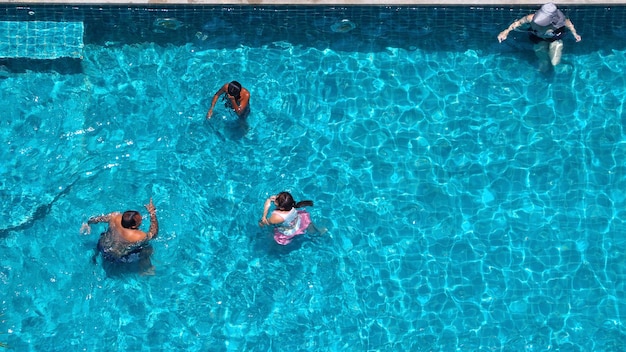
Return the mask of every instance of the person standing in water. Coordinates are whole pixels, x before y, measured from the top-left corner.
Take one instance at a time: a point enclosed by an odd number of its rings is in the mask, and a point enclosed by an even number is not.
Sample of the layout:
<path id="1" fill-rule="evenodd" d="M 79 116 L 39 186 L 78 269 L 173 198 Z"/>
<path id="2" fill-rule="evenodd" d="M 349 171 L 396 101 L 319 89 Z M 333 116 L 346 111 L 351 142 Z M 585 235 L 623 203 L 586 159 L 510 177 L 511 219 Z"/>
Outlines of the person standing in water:
<path id="1" fill-rule="evenodd" d="M 553 66 L 560 64 L 563 47 L 562 39 L 565 34 L 565 29 L 569 30 L 575 38 L 576 42 L 580 42 L 582 38 L 577 32 L 572 22 L 552 3 L 545 4 L 537 11 L 513 22 L 509 27 L 501 32 L 497 37 L 500 43 L 507 39 L 509 33 L 523 25 L 530 23 L 529 32 L 530 39 L 534 44 L 534 49 L 536 54 L 541 60 L 540 66 L 543 70 L 547 69 L 549 63 Z"/>
<path id="2" fill-rule="evenodd" d="M 124 213 L 115 212 L 108 214 L 89 218 L 86 224 L 83 224 L 80 232 L 89 234 L 91 230 L 89 225 L 104 222 L 108 222 L 109 228 L 100 235 L 94 258 L 101 252 L 104 260 L 111 263 L 138 263 L 141 270 L 145 272 L 154 269 L 149 258 L 153 251 L 149 241 L 157 237 L 159 228 L 156 213 L 156 209 L 151 198 L 150 198 L 150 202 L 145 206 L 150 215 L 150 226 L 147 233 L 143 231 L 139 230 L 142 220 L 142 216 L 139 212 L 132 210 L 125 211 Z"/>
<path id="3" fill-rule="evenodd" d="M 274 225 L 274 240 L 281 245 L 286 245 L 290 243 L 294 237 L 305 233 L 310 226 L 319 232 L 324 233 L 325 231 L 319 231 L 311 221 L 308 211 L 296 209 L 308 206 L 313 206 L 313 201 L 307 200 L 296 202 L 290 193 L 286 192 L 282 192 L 266 199 L 262 217 L 259 222 L 259 226 Z M 269 209 L 273 203 L 275 208 L 268 218 Z"/>
<path id="4" fill-rule="evenodd" d="M 241 118 L 246 118 L 250 111 L 249 104 L 250 95 L 249 91 L 236 81 L 232 81 L 225 84 L 215 93 L 209 110 L 206 116 L 207 119 L 211 119 L 216 102 L 222 94 L 226 94 L 225 98 L 226 100 L 225 106 L 231 109 Z"/>

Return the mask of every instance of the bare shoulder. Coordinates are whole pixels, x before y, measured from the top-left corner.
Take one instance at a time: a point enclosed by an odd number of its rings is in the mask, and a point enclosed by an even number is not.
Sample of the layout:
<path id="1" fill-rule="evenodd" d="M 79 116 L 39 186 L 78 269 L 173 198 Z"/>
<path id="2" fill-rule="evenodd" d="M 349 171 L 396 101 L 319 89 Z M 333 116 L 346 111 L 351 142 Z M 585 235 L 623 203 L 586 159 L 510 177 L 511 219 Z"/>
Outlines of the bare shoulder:
<path id="1" fill-rule="evenodd" d="M 269 223 L 272 224 L 278 224 L 283 222 L 284 220 L 285 212 L 277 210 L 274 210 L 268 220 Z"/>
<path id="2" fill-rule="evenodd" d="M 125 240 L 128 242 L 134 243 L 143 241 L 147 239 L 148 237 L 146 233 L 140 230 L 122 228 L 120 232 L 120 236 Z"/>

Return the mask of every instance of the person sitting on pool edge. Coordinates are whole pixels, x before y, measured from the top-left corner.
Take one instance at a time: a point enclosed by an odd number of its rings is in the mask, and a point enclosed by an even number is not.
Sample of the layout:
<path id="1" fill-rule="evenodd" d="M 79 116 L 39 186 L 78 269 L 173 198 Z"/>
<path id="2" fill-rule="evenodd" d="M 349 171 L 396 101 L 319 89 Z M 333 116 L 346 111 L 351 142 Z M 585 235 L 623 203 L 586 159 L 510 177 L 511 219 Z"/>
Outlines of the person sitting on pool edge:
<path id="1" fill-rule="evenodd" d="M 214 107 L 218 99 L 222 94 L 226 94 L 225 98 L 226 100 L 225 107 L 232 109 L 240 118 L 246 118 L 250 111 L 249 106 L 250 93 L 247 89 L 242 87 L 240 83 L 236 81 L 231 81 L 231 82 L 224 84 L 214 95 L 211 106 L 206 116 L 208 120 L 212 118 Z"/>
<path id="2" fill-rule="evenodd" d="M 580 42 L 582 38 L 577 32 L 572 22 L 552 3 L 546 3 L 538 11 L 515 21 L 506 29 L 501 32 L 497 37 L 500 43 L 507 39 L 509 33 L 514 30 L 525 24 L 530 23 L 529 33 L 530 39 L 534 44 L 534 48 L 536 55 L 542 60 L 540 68 L 545 69 L 549 61 L 553 67 L 560 63 L 563 46 L 562 38 L 564 37 L 566 28 L 571 32 L 577 42 Z"/>
<path id="3" fill-rule="evenodd" d="M 271 225 L 275 226 L 274 231 L 274 239 L 278 244 L 285 245 L 289 244 L 295 236 L 300 235 L 306 232 L 308 227 L 310 226 L 317 231 L 323 234 L 327 230 L 319 231 L 311 221 L 309 212 L 296 209 L 307 206 L 313 206 L 313 202 L 309 200 L 295 202 L 291 194 L 287 192 L 282 192 L 277 195 L 267 198 L 264 205 L 264 209 L 262 217 L 259 222 L 259 226 Z M 267 216 L 272 203 L 276 206 L 269 219 Z"/>
<path id="4" fill-rule="evenodd" d="M 104 215 L 92 217 L 81 227 L 81 232 L 89 234 L 91 230 L 89 225 L 96 223 L 107 222 L 109 226 L 107 230 L 101 234 L 98 243 L 93 259 L 100 253 L 106 261 L 113 263 L 138 263 L 142 272 L 147 272 L 154 269 L 150 260 L 150 256 L 153 251 L 149 241 L 157 237 L 158 233 L 158 221 L 156 215 L 156 209 L 151 198 L 149 204 L 145 205 L 150 215 L 150 226 L 147 234 L 139 229 L 143 218 L 139 212 L 132 210 L 125 211 L 123 214 L 116 212 Z"/>

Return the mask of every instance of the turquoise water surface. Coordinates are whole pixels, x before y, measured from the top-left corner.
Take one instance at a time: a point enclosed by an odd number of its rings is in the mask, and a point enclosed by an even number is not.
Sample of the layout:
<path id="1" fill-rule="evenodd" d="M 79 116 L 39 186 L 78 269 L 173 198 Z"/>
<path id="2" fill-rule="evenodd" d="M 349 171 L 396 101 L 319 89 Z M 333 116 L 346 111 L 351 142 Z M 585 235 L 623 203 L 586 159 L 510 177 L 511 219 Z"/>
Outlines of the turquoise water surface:
<path id="1" fill-rule="evenodd" d="M 621 32 L 600 38 L 581 26 L 582 43 L 566 38 L 563 64 L 553 71 L 542 73 L 522 33 L 509 39 L 511 43 L 497 44 L 495 29 L 485 29 L 490 40 L 452 50 L 430 46 L 436 33 L 426 27 L 408 28 L 405 45 L 347 47 L 351 39 L 371 43 L 352 32 L 329 31 L 330 43 L 264 39 L 257 45 L 219 46 L 224 37 L 204 36 L 216 22 L 202 28 L 187 43 L 121 42 L 85 43 L 83 61 L 49 67 L 44 63 L 8 63 L 0 81 L 3 113 L 0 118 L 2 218 L 0 224 L 0 341 L 14 351 L 533 351 L 619 351 L 626 345 L 625 250 L 626 193 L 625 142 L 626 48 L 609 45 Z M 93 265 L 90 258 L 104 224 L 93 225 L 91 235 L 80 235 L 80 225 L 93 215 L 129 209 L 141 210 L 153 197 L 161 231 L 154 245 L 155 276 L 104 272 L 101 258 Z M 285 248 L 274 243 L 269 229 L 257 227 L 267 196 L 287 189 L 299 200 L 312 199 L 311 217 L 327 234 L 301 236 Z M 244 124 L 218 103 L 212 121 L 204 118 L 215 90 L 234 78 L 250 90 L 252 113 Z M 518 13 L 505 16 L 505 27 Z M 371 29 L 384 36 L 384 26 Z"/>

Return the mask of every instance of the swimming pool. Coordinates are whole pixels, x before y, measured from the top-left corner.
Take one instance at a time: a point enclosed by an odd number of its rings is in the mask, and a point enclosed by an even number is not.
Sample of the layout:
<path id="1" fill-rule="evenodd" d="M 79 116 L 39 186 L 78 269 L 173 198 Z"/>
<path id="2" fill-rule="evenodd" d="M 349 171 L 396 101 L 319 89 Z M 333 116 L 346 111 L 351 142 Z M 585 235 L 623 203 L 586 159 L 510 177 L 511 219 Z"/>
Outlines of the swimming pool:
<path id="1" fill-rule="evenodd" d="M 43 6 L 5 8 L 5 18 L 85 21 L 83 58 L 49 61 L 3 60 L 2 84 L 2 203 L 0 340 L 15 350 L 79 350 L 300 351 L 569 350 L 618 351 L 626 342 L 622 316 L 626 311 L 624 292 L 625 231 L 624 103 L 626 43 L 622 40 L 625 8 L 572 8 L 567 11 L 584 40 L 576 45 L 568 36 L 563 63 L 554 73 L 540 73 L 522 32 L 498 45 L 496 33 L 529 9 L 372 7 L 194 7 L 184 8 Z M 129 274 L 111 277 L 89 259 L 103 225 L 94 225 L 91 236 L 79 236 L 80 224 L 92 215 L 131 208 L 139 210 L 153 197 L 162 229 L 153 254 L 157 275 L 148 277 Z M 268 231 L 256 226 L 266 196 L 289 189 L 297 199 L 313 199 L 312 220 L 330 230 L 324 236 L 300 238 L 286 248 L 274 244 Z M 203 119 L 214 90 L 234 78 L 252 91 L 252 112 L 245 126 L 219 107 L 210 123 Z M 230 31 L 234 23 L 246 30 Z"/>

